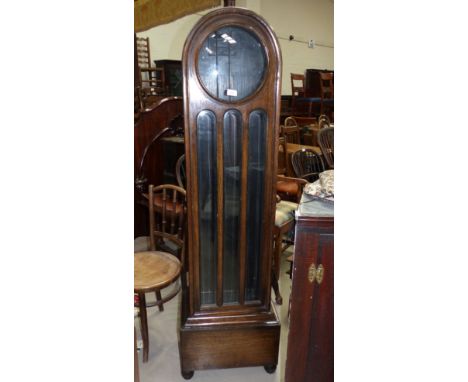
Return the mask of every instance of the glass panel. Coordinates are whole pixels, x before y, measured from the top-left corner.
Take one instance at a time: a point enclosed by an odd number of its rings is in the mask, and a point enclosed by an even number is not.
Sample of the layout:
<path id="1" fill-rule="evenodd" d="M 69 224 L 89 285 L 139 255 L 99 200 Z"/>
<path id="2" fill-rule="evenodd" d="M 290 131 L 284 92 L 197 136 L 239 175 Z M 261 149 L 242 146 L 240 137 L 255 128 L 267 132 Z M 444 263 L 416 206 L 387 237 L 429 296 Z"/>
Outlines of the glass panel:
<path id="1" fill-rule="evenodd" d="M 239 232 L 241 177 L 242 145 L 242 118 L 240 112 L 236 110 L 229 110 L 224 117 L 223 137 L 224 179 L 224 222 L 223 226 L 224 244 L 223 273 L 223 297 L 224 303 L 234 303 L 239 301 Z"/>
<path id="2" fill-rule="evenodd" d="M 201 302 L 202 305 L 215 303 L 216 288 L 217 246 L 217 226 L 216 222 L 217 204 L 217 194 L 216 143 L 216 119 L 214 114 L 210 111 L 205 110 L 200 112 L 197 119 L 198 186 L 199 229 L 200 255 L 200 280 Z"/>
<path id="3" fill-rule="evenodd" d="M 249 121 L 248 164 L 247 187 L 247 216 L 246 233 L 247 243 L 246 284 L 245 301 L 258 300 L 260 287 L 260 264 L 261 250 L 263 219 L 265 160 L 266 146 L 266 137 L 267 117 L 265 111 L 255 111 L 250 114 Z"/>
<path id="4" fill-rule="evenodd" d="M 241 27 L 230 26 L 219 29 L 206 38 L 200 50 L 198 60 L 198 75 L 209 94 L 216 98 L 231 102 L 240 100 L 255 92 L 259 87 L 265 75 L 267 61 L 264 48 L 256 36 Z"/>

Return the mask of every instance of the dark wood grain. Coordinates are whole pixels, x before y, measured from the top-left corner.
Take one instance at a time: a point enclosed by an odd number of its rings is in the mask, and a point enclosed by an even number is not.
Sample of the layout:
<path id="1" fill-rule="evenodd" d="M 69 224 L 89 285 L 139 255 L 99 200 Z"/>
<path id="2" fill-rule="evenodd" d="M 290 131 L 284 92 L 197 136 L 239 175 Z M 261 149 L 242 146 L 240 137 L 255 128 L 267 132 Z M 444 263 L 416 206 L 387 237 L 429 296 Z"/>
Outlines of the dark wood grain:
<path id="1" fill-rule="evenodd" d="M 190 377 L 192 370 L 260 365 L 266 366 L 269 371 L 273 371 L 278 359 L 280 323 L 271 305 L 270 296 L 274 215 L 275 207 L 275 190 L 277 168 L 278 124 L 280 109 L 280 87 L 281 59 L 278 43 L 271 29 L 263 19 L 246 9 L 225 7 L 203 17 L 195 26 L 187 38 L 183 54 L 185 144 L 188 216 L 188 257 L 189 279 L 182 295 L 182 309 L 180 317 L 180 342 L 181 370 L 184 378 Z M 256 36 L 265 50 L 268 65 L 259 88 L 242 100 L 227 102 L 212 96 L 208 93 L 197 74 L 197 66 L 199 51 L 205 39 L 218 29 L 231 25 L 242 28 Z M 207 179 L 199 179 L 198 167 L 197 118 L 201 110 L 210 110 L 216 118 L 216 179 L 217 201 L 216 222 L 217 236 L 215 304 L 201 304 L 201 260 L 204 254 L 200 252 L 200 241 L 203 236 L 200 230 L 200 213 L 199 198 L 203 197 L 198 189 Z M 237 110 L 242 117 L 242 143 L 240 171 L 239 228 L 238 260 L 239 272 L 238 301 L 226 303 L 223 297 L 225 284 L 223 264 L 225 260 L 224 235 L 224 154 L 223 127 L 224 116 L 227 110 Z M 248 199 L 248 186 L 248 166 L 249 118 L 256 109 L 264 112 L 267 118 L 266 133 L 263 207 L 261 220 L 260 249 L 257 254 L 259 267 L 259 283 L 258 298 L 245 299 L 247 267 Z"/>
<path id="2" fill-rule="evenodd" d="M 305 74 L 305 93 L 306 97 L 321 97 L 320 73 L 335 73 L 329 70 L 323 69 L 314 69 L 306 69 Z"/>
<path id="3" fill-rule="evenodd" d="M 333 249 L 334 218 L 300 217 L 297 222 L 295 243 L 291 300 L 290 321 L 286 367 L 285 382 L 302 382 L 306 381 L 321 382 L 333 382 L 333 341 L 334 337 L 333 324 L 333 288 L 334 278 Z M 317 266 L 321 264 L 324 269 L 323 280 L 320 284 L 316 281 L 310 282 L 308 275 L 311 264 Z"/>
<path id="4" fill-rule="evenodd" d="M 183 370 L 194 370 L 218 368 L 226 368 L 250 366 L 261 366 L 271 364 L 269 363 L 277 364 L 278 356 L 277 349 L 279 345 L 279 333 L 278 326 L 273 326 L 260 328 L 252 325 L 247 325 L 243 327 L 237 324 L 232 326 L 226 326 L 220 329 L 216 329 L 210 328 L 206 330 L 199 329 L 195 330 L 187 329 L 183 329 L 181 333 L 182 338 L 180 351 Z"/>
<path id="5" fill-rule="evenodd" d="M 155 136 L 165 128 L 171 126 L 171 121 L 175 119 L 183 113 L 182 99 L 178 97 L 169 97 L 162 99 L 157 103 L 142 111 L 139 120 L 137 120 L 134 126 L 134 154 L 135 174 L 138 174 L 141 160 L 144 152 Z M 163 176 L 163 159 L 161 147 L 161 143 L 158 141 L 152 146 L 145 159 L 145 166 L 142 175 L 146 178 L 147 184 L 157 185 L 162 184 Z"/>

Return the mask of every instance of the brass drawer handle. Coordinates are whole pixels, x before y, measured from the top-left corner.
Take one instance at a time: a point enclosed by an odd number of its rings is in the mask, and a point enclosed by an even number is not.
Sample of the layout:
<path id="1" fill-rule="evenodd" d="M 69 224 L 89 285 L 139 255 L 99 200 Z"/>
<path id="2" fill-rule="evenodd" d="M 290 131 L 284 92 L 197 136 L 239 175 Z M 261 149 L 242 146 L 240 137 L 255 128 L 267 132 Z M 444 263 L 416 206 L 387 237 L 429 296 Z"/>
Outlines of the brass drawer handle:
<path id="1" fill-rule="evenodd" d="M 323 280 L 324 274 L 324 268 L 322 264 L 321 264 L 317 267 L 316 274 L 316 280 L 318 284 L 321 284 Z"/>
<path id="2" fill-rule="evenodd" d="M 309 266 L 308 275 L 308 279 L 310 283 L 313 283 L 316 277 L 316 267 L 314 263 L 313 263 Z"/>

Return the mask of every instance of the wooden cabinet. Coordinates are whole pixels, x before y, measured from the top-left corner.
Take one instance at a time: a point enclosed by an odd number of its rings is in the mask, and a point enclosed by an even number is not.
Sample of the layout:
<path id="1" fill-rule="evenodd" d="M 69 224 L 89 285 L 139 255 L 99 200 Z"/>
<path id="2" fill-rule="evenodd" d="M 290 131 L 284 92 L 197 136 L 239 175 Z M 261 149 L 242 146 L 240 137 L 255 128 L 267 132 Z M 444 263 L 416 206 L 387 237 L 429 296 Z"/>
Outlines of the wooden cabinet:
<path id="1" fill-rule="evenodd" d="M 333 327 L 334 323 L 333 314 L 334 232 L 334 218 L 302 215 L 299 213 L 296 222 L 296 230 L 291 301 L 290 320 L 286 366 L 285 382 L 332 382 L 334 377 Z"/>
<path id="2" fill-rule="evenodd" d="M 165 86 L 165 96 L 182 96 L 183 92 L 183 83 L 182 68 L 182 64 L 180 60 L 155 60 L 154 63 L 156 67 L 163 68 L 164 72 Z"/>
<path id="3" fill-rule="evenodd" d="M 280 324 L 270 300 L 271 269 L 275 207 L 275 190 L 279 125 L 281 61 L 278 42 L 266 21 L 247 9 L 227 7 L 206 14 L 194 27 L 186 40 L 183 55 L 185 132 L 185 150 L 187 182 L 188 226 L 187 258 L 188 282 L 183 289 L 179 329 L 179 346 L 182 376 L 187 379 L 193 375 L 194 370 L 251 366 L 264 366 L 267 372 L 275 372 L 278 359 Z"/>
<path id="4" fill-rule="evenodd" d="M 305 97 L 321 97 L 320 83 L 320 79 L 319 74 L 321 72 L 333 72 L 333 71 L 322 69 L 306 69 L 305 74 Z"/>

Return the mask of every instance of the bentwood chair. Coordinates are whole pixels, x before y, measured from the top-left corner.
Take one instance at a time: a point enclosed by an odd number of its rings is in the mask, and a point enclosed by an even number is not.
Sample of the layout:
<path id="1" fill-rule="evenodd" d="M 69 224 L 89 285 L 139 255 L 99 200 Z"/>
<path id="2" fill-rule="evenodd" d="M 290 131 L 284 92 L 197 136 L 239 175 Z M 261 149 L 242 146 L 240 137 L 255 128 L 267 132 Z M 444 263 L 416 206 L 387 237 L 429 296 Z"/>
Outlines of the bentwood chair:
<path id="1" fill-rule="evenodd" d="M 160 311 L 164 310 L 163 304 L 176 296 L 180 290 L 181 285 L 179 280 L 179 276 L 185 265 L 184 240 L 186 217 L 186 191 L 177 186 L 167 184 L 158 186 L 149 185 L 148 201 L 149 211 L 150 243 L 148 251 L 135 252 L 135 279 L 134 292 L 139 296 L 135 303 L 139 310 L 144 351 L 142 361 L 147 362 L 149 344 L 146 308 L 157 305 Z M 146 294 L 150 292 L 155 292 L 156 299 L 155 303 L 146 303 Z M 161 290 L 172 287 L 169 291 L 162 296 Z"/>
<path id="2" fill-rule="evenodd" d="M 282 126 L 280 127 L 281 131 L 281 133 L 285 138 L 288 144 L 289 143 L 300 144 L 300 129 L 297 125 L 295 126 Z"/>
<path id="3" fill-rule="evenodd" d="M 134 252 L 134 292 L 139 297 L 135 302 L 135 307 L 138 308 L 138 314 L 140 318 L 140 327 L 143 344 L 143 362 L 147 362 L 149 351 L 149 341 L 147 315 L 147 309 L 150 305 L 146 303 L 146 293 L 153 292 L 173 285 L 173 291 L 163 299 L 153 304 L 161 306 L 163 302 L 166 302 L 176 296 L 180 289 L 180 282 L 178 282 L 182 267 L 180 261 L 174 256 L 168 253 L 159 251 Z"/>
<path id="4" fill-rule="evenodd" d="M 296 120 L 296 117 L 292 116 L 290 116 L 286 118 L 284 122 L 284 126 L 298 126 L 298 124 Z"/>
<path id="5" fill-rule="evenodd" d="M 329 127 L 331 124 L 331 122 L 329 118 L 326 114 L 323 114 L 319 116 L 318 125 L 320 130 L 321 129 L 327 127 Z"/>
<path id="6" fill-rule="evenodd" d="M 295 126 L 299 129 L 300 135 L 300 144 L 312 146 L 317 146 L 316 134 L 317 126 L 317 119 L 318 118 L 314 117 L 290 116 L 285 119 L 284 124 L 286 126 Z"/>
<path id="7" fill-rule="evenodd" d="M 334 170 L 334 127 L 326 127 L 319 130 L 318 137 L 318 141 L 320 148 L 329 168 Z"/>
<path id="8" fill-rule="evenodd" d="M 184 243 L 186 219 L 186 191 L 181 187 L 169 184 L 165 184 L 154 187 L 153 185 L 149 185 L 149 198 L 148 202 L 149 206 L 150 240 L 150 250 L 164 250 L 176 256 L 183 262 L 182 254 L 182 250 Z"/>
<path id="9" fill-rule="evenodd" d="M 294 171 L 296 177 L 304 179 L 311 183 L 319 179 L 319 174 L 326 170 L 320 154 L 310 149 L 302 149 L 293 153 L 291 158 L 292 164 Z"/>
<path id="10" fill-rule="evenodd" d="M 185 265 L 184 250 L 183 252 L 186 227 L 186 193 L 183 188 L 170 184 L 166 184 L 155 187 L 150 184 L 148 195 L 143 196 L 148 199 L 149 215 L 149 246 L 141 248 L 139 250 L 163 251 L 175 256 Z M 160 290 L 156 290 L 156 302 L 161 301 L 162 299 Z M 158 306 L 160 311 L 165 310 L 161 302 Z"/>

